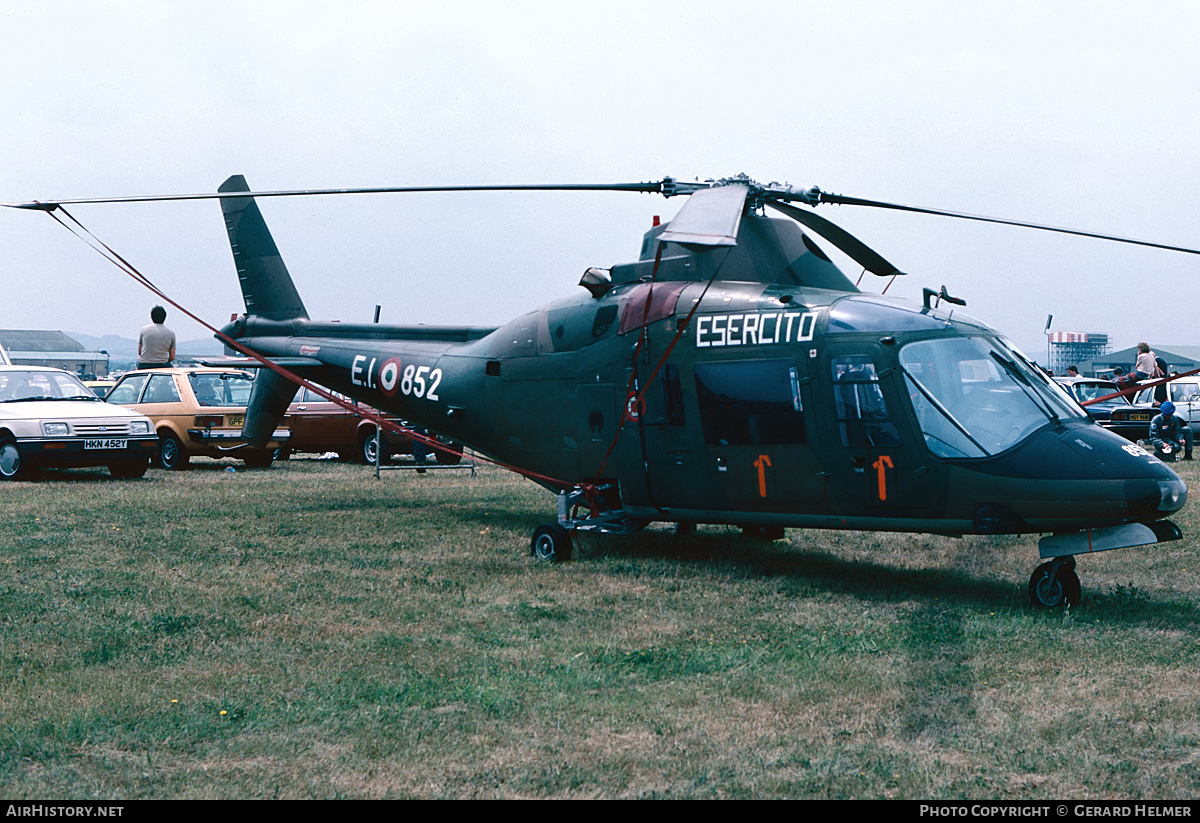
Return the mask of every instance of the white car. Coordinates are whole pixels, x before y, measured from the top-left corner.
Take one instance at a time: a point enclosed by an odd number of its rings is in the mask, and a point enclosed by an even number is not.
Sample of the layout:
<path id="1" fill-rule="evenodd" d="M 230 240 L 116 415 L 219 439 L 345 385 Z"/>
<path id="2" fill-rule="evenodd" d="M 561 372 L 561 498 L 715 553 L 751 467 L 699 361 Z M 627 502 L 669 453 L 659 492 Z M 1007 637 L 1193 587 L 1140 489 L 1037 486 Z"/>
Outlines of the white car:
<path id="1" fill-rule="evenodd" d="M 32 478 L 40 467 L 68 468 L 106 466 L 114 478 L 137 478 L 143 476 L 158 446 L 158 438 L 150 420 L 145 415 L 101 401 L 71 373 L 53 368 L 0 365 L 0 480 Z"/>
<path id="2" fill-rule="evenodd" d="M 1173 401 L 1176 407 L 1176 414 L 1195 429 L 1200 425 L 1200 379 L 1194 376 L 1189 378 L 1182 378 L 1166 384 L 1169 392 L 1169 399 Z M 1154 414 L 1158 414 L 1158 410 L 1152 407 L 1154 400 L 1155 388 L 1143 389 L 1134 396 L 1135 404 L 1142 405 L 1151 410 Z"/>

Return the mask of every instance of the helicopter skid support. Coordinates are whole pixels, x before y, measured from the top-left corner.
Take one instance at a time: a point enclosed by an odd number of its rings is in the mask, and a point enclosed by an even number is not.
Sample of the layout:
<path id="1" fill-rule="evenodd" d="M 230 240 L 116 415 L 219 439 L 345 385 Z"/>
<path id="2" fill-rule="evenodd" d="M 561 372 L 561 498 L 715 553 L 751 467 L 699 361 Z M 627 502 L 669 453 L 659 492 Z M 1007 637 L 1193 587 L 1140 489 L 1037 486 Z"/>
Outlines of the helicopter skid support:
<path id="1" fill-rule="evenodd" d="M 1177 525 L 1167 519 L 1146 523 L 1129 523 L 1107 528 L 1087 530 L 1044 537 L 1039 541 L 1039 553 L 1042 558 L 1062 557 L 1165 542 L 1181 539 L 1182 534 Z"/>
<path id="2" fill-rule="evenodd" d="M 576 486 L 570 491 L 559 491 L 558 496 L 558 516 L 555 522 L 545 523 L 534 530 L 530 545 L 530 554 L 537 560 L 548 563 L 559 563 L 569 561 L 573 553 L 572 534 L 578 530 L 611 534 L 631 534 L 645 527 L 646 521 L 631 518 L 620 505 L 619 491 L 613 483 L 599 486 Z M 590 513 L 583 517 L 576 516 L 582 509 Z"/>
<path id="3" fill-rule="evenodd" d="M 631 534 L 639 531 L 646 525 L 646 521 L 633 518 L 619 505 L 611 508 L 605 505 L 620 501 L 615 486 L 606 486 L 587 488 L 577 486 L 570 491 L 560 491 L 558 495 L 558 524 L 570 531 L 586 531 L 610 534 Z M 586 507 L 586 516 L 576 516 L 582 507 Z M 592 503 L 598 504 L 592 509 Z"/>

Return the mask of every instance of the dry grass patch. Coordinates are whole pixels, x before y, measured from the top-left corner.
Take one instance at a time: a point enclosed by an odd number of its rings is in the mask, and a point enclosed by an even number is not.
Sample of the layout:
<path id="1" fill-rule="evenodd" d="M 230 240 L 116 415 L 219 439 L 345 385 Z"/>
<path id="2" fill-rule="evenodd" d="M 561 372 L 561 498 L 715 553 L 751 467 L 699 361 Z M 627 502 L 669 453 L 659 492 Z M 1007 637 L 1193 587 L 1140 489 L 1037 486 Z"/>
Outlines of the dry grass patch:
<path id="1" fill-rule="evenodd" d="M 499 472 L 372 475 L 361 467 L 294 459 L 269 471 L 224 472 L 218 463 L 121 483 L 84 471 L 4 487 L 10 527 L 0 538 L 0 793 L 69 798 L 200 797 L 1095 797 L 1172 798 L 1200 792 L 1200 723 L 1195 712 L 1200 641 L 1199 521 L 1189 506 L 1178 520 L 1188 537 L 1179 543 L 1080 558 L 1085 603 L 1071 612 L 1032 612 L 1025 584 L 1037 560 L 1035 538 L 966 538 L 800 531 L 771 546 L 742 539 L 730 529 L 705 528 L 686 541 L 657 526 L 630 538 L 585 537 L 571 564 L 539 567 L 527 557 L 530 530 L 553 515 L 553 499 L 532 484 Z M 1180 467 L 1195 492 L 1196 469 Z"/>

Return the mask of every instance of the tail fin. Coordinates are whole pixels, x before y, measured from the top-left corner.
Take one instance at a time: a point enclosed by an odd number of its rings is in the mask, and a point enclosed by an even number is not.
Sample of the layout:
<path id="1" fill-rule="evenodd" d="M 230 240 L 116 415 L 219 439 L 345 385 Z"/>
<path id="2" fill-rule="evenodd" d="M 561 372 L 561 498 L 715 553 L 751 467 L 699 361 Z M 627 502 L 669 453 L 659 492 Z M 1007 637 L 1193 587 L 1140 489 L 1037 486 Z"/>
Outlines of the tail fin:
<path id="1" fill-rule="evenodd" d="M 272 320 L 308 319 L 307 312 L 253 197 L 238 198 L 222 198 L 221 203 L 229 239 L 244 298 L 247 313 Z M 218 188 L 219 193 L 250 191 L 243 175 L 233 175 Z"/>
<path id="2" fill-rule="evenodd" d="M 247 314 L 278 321 L 300 318 L 308 319 L 308 315 L 257 205 L 252 197 L 222 198 L 221 203 L 229 239 L 244 298 Z M 298 388 L 295 383 L 273 371 L 266 370 L 256 378 L 243 427 L 243 437 L 253 445 L 262 446 L 269 441 Z M 244 177 L 236 175 L 227 179 L 219 188 L 219 192 L 250 191 Z"/>

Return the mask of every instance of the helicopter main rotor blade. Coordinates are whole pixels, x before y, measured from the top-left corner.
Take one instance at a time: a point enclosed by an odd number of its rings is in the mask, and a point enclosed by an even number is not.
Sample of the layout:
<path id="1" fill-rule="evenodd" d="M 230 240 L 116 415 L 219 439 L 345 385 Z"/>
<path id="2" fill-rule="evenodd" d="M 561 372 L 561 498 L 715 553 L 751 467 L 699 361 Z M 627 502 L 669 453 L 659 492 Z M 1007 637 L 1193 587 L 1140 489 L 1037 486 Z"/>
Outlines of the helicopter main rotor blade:
<path id="1" fill-rule="evenodd" d="M 879 276 L 889 276 L 905 274 L 861 241 L 837 225 L 811 212 L 783 203 L 772 200 L 766 200 L 767 205 L 785 214 L 808 228 L 828 241 L 868 271 Z"/>
<path id="2" fill-rule="evenodd" d="M 1196 249 L 1106 234 L 1030 222 L 907 205 L 820 192 L 818 202 L 842 205 L 856 205 L 904 211 L 1021 227 L 1136 245 L 1200 255 L 1200 249 Z"/>
<path id="3" fill-rule="evenodd" d="M 701 246 L 736 246 L 736 239 L 749 188 L 744 183 L 703 189 L 691 193 L 683 206 L 659 237 L 659 241 Z"/>
<path id="4" fill-rule="evenodd" d="M 664 193 L 667 180 L 654 182 L 602 184 L 537 184 L 389 187 L 288 190 L 257 192 L 223 192 L 192 194 L 136 196 L 50 200 L 0 204 L 9 208 L 50 211 L 60 206 L 75 205 L 221 199 L 236 197 L 284 197 L 350 194 L 366 194 L 495 191 L 613 191 L 655 193 Z"/>

